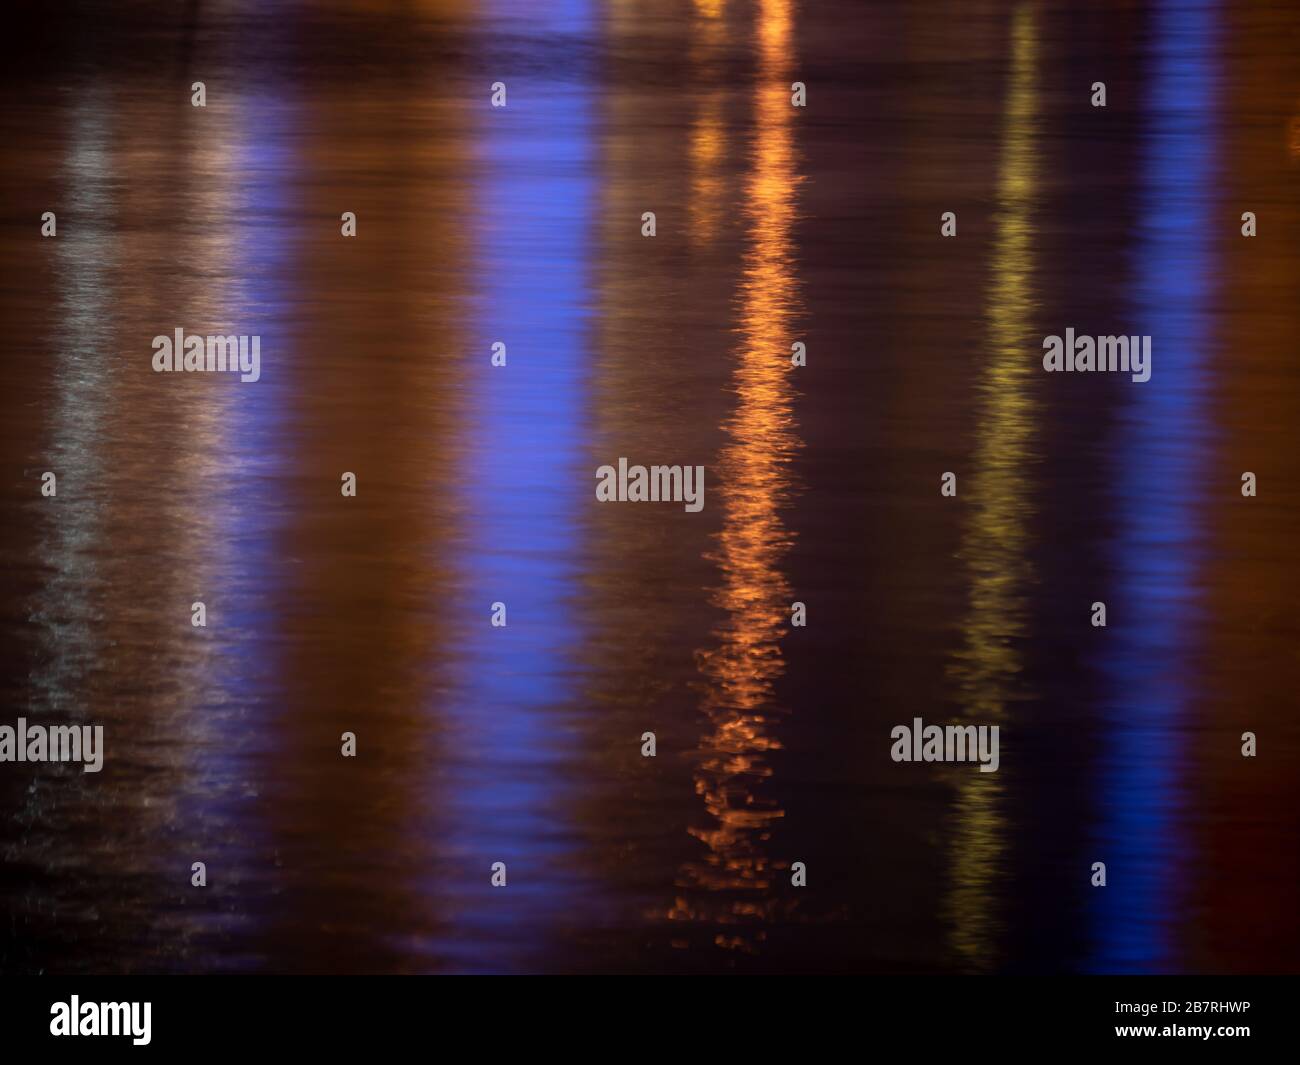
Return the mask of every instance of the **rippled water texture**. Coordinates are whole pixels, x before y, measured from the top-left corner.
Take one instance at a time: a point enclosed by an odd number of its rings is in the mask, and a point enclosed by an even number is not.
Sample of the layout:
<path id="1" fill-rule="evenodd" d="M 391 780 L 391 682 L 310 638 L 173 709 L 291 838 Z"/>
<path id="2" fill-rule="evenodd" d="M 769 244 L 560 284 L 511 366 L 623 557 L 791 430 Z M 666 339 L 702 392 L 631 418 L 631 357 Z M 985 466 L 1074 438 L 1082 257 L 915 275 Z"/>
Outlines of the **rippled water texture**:
<path id="1" fill-rule="evenodd" d="M 17 17 L 7 38 L 3 123 L 0 720 L 103 725 L 105 768 L 0 763 L 0 972 L 337 971 L 1295 971 L 1300 953 L 1300 748 L 1296 546 L 1300 529 L 1300 15 L 1293 4 L 1193 0 L 870 4 L 841 0 L 527 0 L 282 4 L 44 4 Z M 152 337 L 186 332 L 261 336 L 261 378 L 152 372 Z M 1000 769 L 892 761 L 890 732 L 913 721 L 999 726 Z M 619 460 L 705 467 L 705 506 L 596 501 L 596 468 Z M 1043 373 L 1042 340 L 1066 332 L 1152 336 L 1152 375 Z"/>

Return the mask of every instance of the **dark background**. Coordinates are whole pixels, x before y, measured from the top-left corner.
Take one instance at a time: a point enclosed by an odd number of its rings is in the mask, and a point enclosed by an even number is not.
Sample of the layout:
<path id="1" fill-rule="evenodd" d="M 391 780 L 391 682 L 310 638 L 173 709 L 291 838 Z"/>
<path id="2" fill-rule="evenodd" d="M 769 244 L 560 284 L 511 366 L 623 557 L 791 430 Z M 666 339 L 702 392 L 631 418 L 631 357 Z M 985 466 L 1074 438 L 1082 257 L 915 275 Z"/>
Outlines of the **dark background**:
<path id="1" fill-rule="evenodd" d="M 1295 972 L 1298 931 L 1297 625 L 1300 15 L 1284 3 L 501 2 L 16 5 L 5 43 L 1 217 L 0 719 L 104 724 L 108 757 L 100 775 L 71 766 L 0 765 L 0 970 L 6 973 L 544 971 Z M 889 730 L 913 719 L 1000 725 L 1001 771 L 891 762 Z M 150 340 L 176 329 L 262 336 L 262 380 L 152 373 Z M 1042 373 L 1041 340 L 1066 331 L 1152 335 L 1152 380 Z M 594 470 L 618 459 L 706 466 L 705 509 L 595 502 Z M 342 731 L 358 734 L 359 758 L 338 756 Z M 808 627 L 787 627 L 793 601 L 808 604 Z M 958 498 L 940 498 L 942 472 L 958 473 Z M 790 886 L 790 862 L 807 863 L 808 887 Z M 509 605 L 505 630 L 487 623 L 494 601 Z M 788 106 L 794 80 L 807 83 L 808 107 Z M 493 341 L 508 344 L 508 367 L 488 365 Z M 508 863 L 508 888 L 489 886 L 494 861 Z M 357 212 L 358 236 L 340 237 L 341 212 Z M 207 863 L 208 887 L 190 887 L 191 862 Z M 789 368 L 792 342 L 807 343 L 808 366 Z M 1107 862 L 1108 887 L 1090 887 L 1092 862 Z M 1242 211 L 1258 214 L 1259 236 L 1240 236 Z M 57 498 L 41 498 L 42 471 L 57 472 Z M 209 627 L 191 628 L 190 603 L 202 599 Z M 340 497 L 342 472 L 358 474 L 357 498 Z M 1089 625 L 1093 601 L 1107 602 L 1108 627 Z M 1244 470 L 1258 474 L 1258 498 L 1240 496 Z"/>

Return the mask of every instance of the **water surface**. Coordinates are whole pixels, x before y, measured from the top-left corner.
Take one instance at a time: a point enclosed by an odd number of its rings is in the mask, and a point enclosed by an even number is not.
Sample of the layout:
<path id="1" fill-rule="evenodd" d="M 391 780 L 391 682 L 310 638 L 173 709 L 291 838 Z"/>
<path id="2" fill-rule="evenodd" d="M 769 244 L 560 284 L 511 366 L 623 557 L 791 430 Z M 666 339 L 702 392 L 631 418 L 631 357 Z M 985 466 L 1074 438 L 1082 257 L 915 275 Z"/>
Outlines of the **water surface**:
<path id="1" fill-rule="evenodd" d="M 0 765 L 0 970 L 7 972 L 887 971 L 1294 971 L 1300 940 L 1300 726 L 1296 725 L 1300 219 L 1300 20 L 1282 3 L 935 2 L 447 2 L 46 6 L 12 33 L 3 116 L 2 598 L 0 672 L 5 718 L 104 725 L 106 767 Z M 261 335 L 261 380 L 152 372 L 150 340 L 176 329 Z M 1152 335 L 1153 378 L 1042 373 L 1041 338 L 1065 331 Z M 913 721 L 999 725 L 1001 769 L 891 762 L 890 729 Z M 595 468 L 619 460 L 705 466 L 705 508 L 595 502 Z M 958 237 L 939 237 L 941 212 L 957 213 Z M 38 235 L 45 210 L 57 212 L 58 238 Z"/>

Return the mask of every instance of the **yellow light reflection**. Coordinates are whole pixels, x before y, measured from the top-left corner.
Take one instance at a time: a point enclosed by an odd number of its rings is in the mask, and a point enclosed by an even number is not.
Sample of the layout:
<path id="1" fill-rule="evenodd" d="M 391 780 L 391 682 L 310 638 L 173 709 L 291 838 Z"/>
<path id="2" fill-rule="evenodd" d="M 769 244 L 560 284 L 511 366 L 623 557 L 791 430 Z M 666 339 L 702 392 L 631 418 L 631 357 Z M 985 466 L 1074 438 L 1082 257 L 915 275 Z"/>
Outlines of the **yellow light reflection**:
<path id="1" fill-rule="evenodd" d="M 972 518 L 964 533 L 961 554 L 970 575 L 970 602 L 964 622 L 965 644 L 952 668 L 962 687 L 964 714 L 975 724 L 1004 725 L 1022 663 L 1016 644 L 1026 628 L 1025 589 L 1033 574 L 1026 553 L 1032 492 L 1026 472 L 1036 429 L 1036 406 L 1030 394 L 1030 379 L 1037 365 L 1026 326 L 1035 303 L 1031 291 L 1034 198 L 1037 182 L 1034 136 L 1039 105 L 1035 81 L 1038 46 L 1033 5 L 1021 5 L 1013 17 L 1011 78 L 1006 101 L 997 193 L 999 203 L 987 313 L 990 345 L 987 375 L 978 385 L 980 406 L 974 472 L 969 481 Z M 1005 826 L 998 775 L 962 771 L 958 778 L 948 911 L 954 950 L 971 968 L 989 968 L 995 963 L 995 938 L 1000 924 L 991 887 L 1003 854 Z"/>
<path id="2" fill-rule="evenodd" d="M 691 240 L 698 244 L 707 244 L 715 238 L 726 203 L 727 176 L 723 168 L 727 154 L 727 130 L 722 109 L 728 90 L 724 83 L 716 87 L 698 89 L 695 94 L 698 102 L 689 133 Z M 692 21 L 690 55 L 692 68 L 707 75 L 716 50 L 725 37 L 727 27 L 723 17 L 725 4 L 719 0 L 695 0 L 696 18 Z"/>

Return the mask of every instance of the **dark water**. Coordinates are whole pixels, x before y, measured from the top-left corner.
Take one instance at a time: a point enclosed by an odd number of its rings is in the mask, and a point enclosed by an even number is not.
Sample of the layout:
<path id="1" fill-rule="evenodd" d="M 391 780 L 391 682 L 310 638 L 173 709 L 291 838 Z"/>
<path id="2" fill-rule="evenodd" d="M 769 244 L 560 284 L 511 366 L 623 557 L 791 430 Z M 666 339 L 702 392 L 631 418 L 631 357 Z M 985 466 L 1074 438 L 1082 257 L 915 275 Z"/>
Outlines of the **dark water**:
<path id="1" fill-rule="evenodd" d="M 1289 3 L 1063 3 L 503 0 L 495 3 L 40 5 L 14 22 L 3 76 L 2 666 L 3 719 L 104 725 L 105 766 L 0 764 L 0 971 L 1296 971 L 1300 938 L 1300 727 L 1296 544 L 1300 526 L 1300 13 Z M 261 380 L 152 372 L 151 338 L 175 330 L 261 336 Z M 1000 725 L 1001 768 L 892 762 L 890 729 L 913 719 Z M 705 466 L 705 509 L 596 502 L 594 469 L 619 460 Z M 1153 377 L 1042 373 L 1041 341 L 1066 330 L 1153 336 Z M 939 237 L 941 212 L 957 212 L 958 237 Z M 791 82 L 807 83 L 807 108 L 790 107 Z M 508 107 L 489 106 L 492 82 L 506 82 Z"/>

